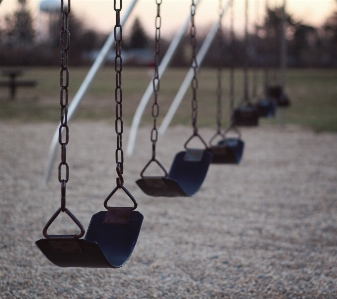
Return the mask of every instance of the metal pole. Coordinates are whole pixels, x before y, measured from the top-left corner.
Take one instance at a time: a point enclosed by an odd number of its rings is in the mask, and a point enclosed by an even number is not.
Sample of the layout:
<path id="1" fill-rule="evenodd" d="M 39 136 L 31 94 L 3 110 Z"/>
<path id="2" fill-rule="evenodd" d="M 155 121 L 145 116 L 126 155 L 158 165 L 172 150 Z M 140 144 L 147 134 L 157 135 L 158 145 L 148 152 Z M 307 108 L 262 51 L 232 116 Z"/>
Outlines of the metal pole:
<path id="1" fill-rule="evenodd" d="M 153 84 L 151 80 L 143 96 L 140 101 L 135 113 L 130 130 L 130 132 L 127 146 L 127 150 L 126 152 L 128 156 L 132 155 L 134 148 L 137 135 L 138 128 L 140 124 L 141 119 L 147 104 L 149 101 L 153 93 Z M 185 23 L 181 29 L 177 33 L 171 43 L 159 67 L 159 80 L 166 70 L 180 42 L 184 35 L 189 24 L 190 18 L 189 14 Z M 198 0 L 195 5 L 197 5 L 202 0 Z"/>
<path id="2" fill-rule="evenodd" d="M 194 72 L 191 67 L 185 78 L 165 117 L 158 130 L 160 135 L 163 135 L 168 127 L 186 92 L 190 85 Z M 199 51 L 198 56 L 197 54 L 198 67 L 200 67 L 207 52 L 217 32 L 219 24 L 218 20 L 213 26 L 209 32 Z M 233 0 L 228 0 L 227 4 L 223 8 L 222 13 L 222 17 L 224 16 L 228 9 L 232 1 Z"/>
<path id="3" fill-rule="evenodd" d="M 114 43 L 114 30 L 112 32 L 106 41 L 95 61 L 81 85 L 69 106 L 68 113 L 68 122 L 71 120 L 75 112 L 94 79 L 97 73 L 104 63 L 110 50 Z M 51 174 L 51 170 L 54 162 L 57 151 L 57 146 L 59 142 L 59 125 L 55 132 L 52 140 L 50 146 L 47 163 L 45 171 L 44 178 L 45 183 L 48 183 Z M 130 15 L 134 7 L 138 0 L 132 0 L 121 21 L 122 27 Z"/>

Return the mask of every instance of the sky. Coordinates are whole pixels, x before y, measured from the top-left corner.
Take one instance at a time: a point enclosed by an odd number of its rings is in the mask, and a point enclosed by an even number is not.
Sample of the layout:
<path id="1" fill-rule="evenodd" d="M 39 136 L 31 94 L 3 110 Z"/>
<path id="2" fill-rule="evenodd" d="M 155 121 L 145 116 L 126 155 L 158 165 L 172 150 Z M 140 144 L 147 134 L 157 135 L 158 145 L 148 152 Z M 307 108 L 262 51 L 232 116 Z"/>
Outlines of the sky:
<path id="1" fill-rule="evenodd" d="M 71 0 L 72 6 L 72 11 L 77 15 L 84 19 L 88 28 L 93 28 L 106 33 L 110 32 L 114 25 L 115 19 L 114 20 L 113 0 Z M 301 20 L 307 24 L 315 26 L 319 26 L 333 11 L 337 10 L 337 0 L 287 0 L 287 10 L 296 20 Z M 189 11 L 191 0 L 163 0 L 161 7 L 162 19 L 162 34 L 168 36 L 172 36 L 180 27 L 184 23 Z M 154 19 L 156 12 L 156 7 L 155 0 L 138 0 L 125 29 L 127 30 L 136 16 L 140 18 L 143 25 L 149 34 L 154 33 Z M 198 6 L 196 16 L 196 25 L 206 29 L 217 20 L 218 8 L 218 0 L 202 0 Z M 235 0 L 235 26 L 237 31 L 243 31 L 244 5 L 245 0 Z M 266 0 L 249 0 L 250 12 L 250 20 L 253 21 L 256 14 L 260 20 L 263 16 L 263 11 Z M 2 0 L 0 7 L 0 21 L 8 13 L 13 12 L 17 6 L 17 0 Z M 46 18 L 39 11 L 39 4 L 42 0 L 27 0 L 30 8 L 38 25 L 41 24 L 41 19 Z M 283 4 L 283 0 L 268 0 L 271 6 Z M 126 10 L 131 0 L 123 0 L 123 9 Z M 224 26 L 228 26 L 229 22 L 229 14 L 227 14 L 228 18 L 224 17 Z M 223 0 L 224 4 L 228 0 Z"/>

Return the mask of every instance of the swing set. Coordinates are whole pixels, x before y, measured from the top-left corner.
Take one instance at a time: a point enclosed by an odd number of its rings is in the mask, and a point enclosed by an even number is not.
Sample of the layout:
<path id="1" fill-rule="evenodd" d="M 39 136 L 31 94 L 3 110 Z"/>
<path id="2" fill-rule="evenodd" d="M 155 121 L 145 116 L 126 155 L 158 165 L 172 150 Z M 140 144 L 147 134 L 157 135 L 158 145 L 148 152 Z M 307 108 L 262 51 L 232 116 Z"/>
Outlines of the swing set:
<path id="1" fill-rule="evenodd" d="M 55 265 L 63 267 L 119 268 L 129 260 L 135 247 L 143 221 L 143 215 L 137 210 L 137 201 L 125 186 L 123 175 L 124 152 L 122 147 L 123 135 L 122 52 L 122 26 L 137 1 L 132 1 L 123 20 L 121 18 L 122 0 L 114 0 L 114 9 L 116 17 L 116 23 L 112 34 L 108 39 L 99 56 L 82 85 L 73 102 L 69 105 L 68 89 L 70 81 L 68 55 L 70 43 L 69 19 L 71 8 L 71 0 L 61 0 L 62 25 L 60 35 L 61 60 L 60 83 L 60 124 L 57 131 L 57 140 L 61 148 L 61 161 L 58 167 L 58 179 L 61 185 L 61 204 L 43 228 L 43 239 L 38 240 L 36 244 L 43 254 Z M 213 27 L 197 55 L 196 29 L 195 18 L 198 0 L 192 0 L 189 18 L 190 23 L 191 67 L 182 85 L 184 90 L 188 80 L 192 91 L 191 108 L 192 135 L 186 140 L 183 151 L 177 153 L 168 173 L 157 157 L 156 150 L 160 129 L 156 128 L 160 109 L 159 102 L 160 79 L 173 54 L 175 49 L 168 50 L 163 60 L 165 69 L 159 62 L 161 39 L 161 8 L 162 0 L 156 0 L 157 13 L 155 18 L 154 73 L 151 86 L 154 97 L 152 109 L 153 126 L 150 133 L 152 151 L 150 160 L 144 166 L 136 183 L 145 194 L 156 197 L 183 197 L 196 195 L 205 179 L 210 164 L 239 164 L 243 155 L 244 146 L 238 126 L 253 126 L 257 125 L 259 115 L 256 108 L 250 101 L 248 89 L 248 57 L 244 69 L 244 97 L 238 107 L 234 109 L 234 63 L 230 69 L 230 91 L 229 95 L 230 125 L 222 132 L 222 108 L 223 104 L 222 75 L 223 53 L 222 26 L 221 22 L 225 11 L 231 4 L 231 55 L 234 56 L 234 15 L 233 0 L 229 0 L 224 7 L 221 0 L 219 0 L 219 19 L 217 24 Z M 116 168 L 116 185 L 105 199 L 103 205 L 107 211 L 101 211 L 93 215 L 86 233 L 81 223 L 66 206 L 66 191 L 70 171 L 67 159 L 67 146 L 69 142 L 69 121 L 98 70 L 103 63 L 109 49 L 115 43 L 115 129 L 117 144 L 115 152 Z M 217 36 L 219 51 L 219 65 L 217 75 L 217 110 L 216 117 L 217 129 L 208 146 L 198 131 L 198 101 L 197 96 L 198 84 L 197 71 L 215 35 Z M 49 228 L 61 213 L 66 213 L 79 229 L 79 233 L 55 235 L 49 234 Z M 118 207 L 108 205 L 118 191 L 123 191 L 132 202 L 132 206 Z M 144 174 L 153 162 L 163 171 L 163 176 L 149 176 Z M 248 47 L 248 0 L 246 0 L 245 15 L 245 46 Z M 202 148 L 192 148 L 188 145 L 195 138 L 201 142 Z M 177 35 L 175 46 L 177 46 L 183 33 Z M 51 146 L 51 157 L 55 156 L 55 149 Z M 229 133 L 234 133 L 237 137 L 229 137 Z M 50 169 L 46 173 L 46 180 L 50 175 Z M 172 103 L 182 101 L 176 98 Z M 53 157 L 47 165 L 51 166 Z"/>
<path id="2" fill-rule="evenodd" d="M 242 158 L 244 149 L 244 143 L 241 139 L 241 133 L 233 121 L 234 105 L 234 83 L 235 85 L 234 76 L 234 45 L 235 41 L 234 28 L 234 0 L 232 1 L 231 6 L 230 26 L 231 48 L 231 53 L 232 61 L 230 69 L 230 91 L 229 98 L 230 122 L 229 127 L 222 133 L 222 103 L 223 99 L 222 78 L 223 51 L 222 20 L 222 12 L 220 8 L 223 5 L 221 0 L 219 2 L 219 23 L 217 36 L 218 42 L 219 57 L 218 57 L 217 84 L 217 94 L 216 117 L 217 128 L 215 133 L 211 138 L 209 142 L 210 150 L 213 155 L 212 164 L 239 164 Z M 228 133 L 236 133 L 237 137 L 228 137 Z M 214 143 L 218 137 L 220 139 L 216 145 Z"/>
<path id="3" fill-rule="evenodd" d="M 58 168 L 58 178 L 61 185 L 61 206 L 48 221 L 43 230 L 44 239 L 38 240 L 36 244 L 45 256 L 54 264 L 61 267 L 83 267 L 106 268 L 118 268 L 124 265 L 131 256 L 137 241 L 143 220 L 143 216 L 140 212 L 136 211 L 137 203 L 135 199 L 124 185 L 123 172 L 124 155 L 122 145 L 123 129 L 122 106 L 123 101 L 122 92 L 122 53 L 121 49 L 122 37 L 122 26 L 120 22 L 120 13 L 122 9 L 122 1 L 114 1 L 114 8 L 116 15 L 116 24 L 114 28 L 116 49 L 115 62 L 116 83 L 115 92 L 116 115 L 115 124 L 115 129 L 117 137 L 117 147 L 115 153 L 117 178 L 115 187 L 105 199 L 104 206 L 107 210 L 99 212 L 92 216 L 85 238 L 80 239 L 86 233 L 81 223 L 70 211 L 66 206 L 66 186 L 69 179 L 69 167 L 66 157 L 66 151 L 69 140 L 68 113 L 68 93 L 69 79 L 68 56 L 70 36 L 69 28 L 70 0 L 64 5 L 64 0 L 61 0 L 62 25 L 61 32 L 61 60 L 60 87 L 61 123 L 59 129 L 59 142 L 61 146 L 61 161 Z M 48 228 L 61 213 L 66 213 L 80 229 L 80 233 L 73 235 L 48 235 Z M 121 189 L 133 201 L 133 207 L 111 207 L 107 204 L 114 194 Z M 65 130 L 66 139 L 63 139 L 62 130 Z M 62 169 L 65 169 L 66 176 L 62 176 Z"/>
<path id="4" fill-rule="evenodd" d="M 190 37 L 192 49 L 192 61 L 193 77 L 191 86 L 193 95 L 191 100 L 192 112 L 192 119 L 193 133 L 191 137 L 185 142 L 184 147 L 186 151 L 182 151 L 176 154 L 169 173 L 168 174 L 164 167 L 156 158 L 156 145 L 158 138 L 158 131 L 156 125 L 159 112 L 159 106 L 157 100 L 160 83 L 158 72 L 159 57 L 160 49 L 160 26 L 156 27 L 155 50 L 155 73 L 153 78 L 154 98 L 154 102 L 152 106 L 153 126 L 151 133 L 152 151 L 152 156 L 150 160 L 145 166 L 141 172 L 141 179 L 135 181 L 145 194 L 158 197 L 159 196 L 173 197 L 180 196 L 191 196 L 199 190 L 205 178 L 212 159 L 212 155 L 207 149 L 207 145 L 202 137 L 198 133 L 197 119 L 198 113 L 197 88 L 198 88 L 197 71 L 198 64 L 196 56 L 196 29 L 194 19 L 196 11 L 196 3 L 192 0 L 191 11 L 191 18 Z M 160 167 L 164 173 L 164 177 L 152 176 L 144 176 L 145 171 L 152 162 L 156 163 Z M 199 149 L 187 148 L 188 144 L 194 137 L 198 138 L 205 147 L 205 149 Z M 158 7 L 157 12 L 157 19 L 160 19 L 160 11 Z M 155 23 L 161 24 L 161 20 Z"/>
<path id="5" fill-rule="evenodd" d="M 279 51 L 280 59 L 280 66 L 278 69 L 274 69 L 274 80 L 273 84 L 270 83 L 270 79 L 268 69 L 268 63 L 267 66 L 267 70 L 265 75 L 266 77 L 266 96 L 271 98 L 276 101 L 277 107 L 282 108 L 286 108 L 290 106 L 290 100 L 288 96 L 285 91 L 286 77 L 286 64 L 287 66 L 286 58 L 287 60 L 286 52 L 287 54 L 286 47 L 287 47 L 286 40 L 285 23 L 286 25 L 286 0 L 284 0 L 282 10 L 281 34 L 280 41 L 280 53 Z M 267 37 L 267 47 L 270 51 L 271 47 L 271 39 L 268 25 L 266 29 Z M 269 0 L 266 0 L 266 9 L 268 14 L 270 10 L 269 4 Z"/>

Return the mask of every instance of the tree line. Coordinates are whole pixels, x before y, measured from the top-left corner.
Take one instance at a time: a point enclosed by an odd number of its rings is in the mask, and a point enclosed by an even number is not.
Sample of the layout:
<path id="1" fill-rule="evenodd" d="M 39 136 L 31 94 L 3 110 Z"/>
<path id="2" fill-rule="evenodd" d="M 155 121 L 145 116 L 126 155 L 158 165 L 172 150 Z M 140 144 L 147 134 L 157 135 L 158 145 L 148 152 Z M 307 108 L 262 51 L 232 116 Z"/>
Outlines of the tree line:
<path id="1" fill-rule="evenodd" d="M 37 40 L 33 17 L 27 6 L 27 0 L 18 0 L 18 8 L 11 14 L 6 15 L 0 24 L 0 65 L 5 66 L 27 65 L 38 66 L 59 65 L 59 35 L 61 19 L 59 13 L 49 20 L 48 28 L 49 34 L 47 40 Z M 245 44 L 242 37 L 238 36 L 232 42 L 229 31 L 224 30 L 222 38 L 224 43 L 221 53 L 215 39 L 204 62 L 204 66 L 217 66 L 222 54 L 224 67 L 233 64 L 237 66 L 242 66 L 247 56 L 251 65 L 262 67 L 268 65 L 275 67 L 280 63 L 280 47 L 282 28 L 282 16 L 283 12 L 281 7 L 273 7 L 268 10 L 260 24 L 255 24 L 255 30 L 249 34 L 249 47 L 245 50 Z M 290 15 L 286 15 L 287 59 L 288 67 L 323 67 L 328 68 L 337 67 L 337 10 L 328 17 L 320 27 L 314 27 L 295 19 Z M 85 22 L 72 12 L 69 25 L 71 32 L 71 45 L 69 53 L 70 60 L 72 65 L 83 65 L 92 63 L 85 54 L 96 49 L 100 49 L 108 36 L 86 27 Z M 136 18 L 128 34 L 123 42 L 123 49 L 153 49 L 153 38 L 147 34 L 138 18 Z M 190 64 L 189 37 L 187 33 L 181 43 L 172 62 L 172 66 L 186 66 Z M 161 47 L 163 56 L 170 43 L 168 39 L 162 38 Z M 199 34 L 197 43 L 200 47 L 205 36 Z"/>

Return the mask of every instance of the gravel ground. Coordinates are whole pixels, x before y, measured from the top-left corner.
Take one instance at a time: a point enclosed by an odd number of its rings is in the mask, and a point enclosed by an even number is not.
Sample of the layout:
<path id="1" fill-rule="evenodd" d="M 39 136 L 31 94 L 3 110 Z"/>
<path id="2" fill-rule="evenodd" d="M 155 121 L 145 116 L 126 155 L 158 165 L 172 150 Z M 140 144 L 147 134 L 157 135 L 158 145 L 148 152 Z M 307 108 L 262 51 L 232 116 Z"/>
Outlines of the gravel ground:
<path id="1" fill-rule="evenodd" d="M 45 186 L 42 180 L 50 140 L 55 128 L 54 124 L 30 124 L 0 123 L 0 182 L 1 190 L 0 213 L 0 298 L 266 298 L 337 298 L 337 134 L 316 134 L 300 127 L 288 126 L 284 129 L 269 127 L 242 130 L 246 146 L 243 160 L 240 166 L 212 165 L 200 192 L 192 198 L 150 198 L 143 194 L 134 183 L 142 167 L 150 157 L 149 128 L 141 128 L 135 155 L 125 160 L 125 185 L 139 202 L 139 210 L 145 218 L 137 245 L 129 262 L 122 269 L 105 269 L 59 268 L 50 263 L 33 243 L 42 237 L 42 227 L 59 205 L 60 190 L 55 167 L 50 185 Z M 70 179 L 67 190 L 68 208 L 87 226 L 92 214 L 104 209 L 103 200 L 115 185 L 115 171 L 114 156 L 115 138 L 112 122 L 75 122 L 70 125 L 71 135 L 67 158 L 70 163 Z M 168 169 L 176 151 L 182 150 L 182 145 L 192 131 L 190 127 L 173 127 L 159 140 L 157 156 Z M 65 227 L 68 219 L 61 217 L 52 229 L 59 232 Z M 202 129 L 201 133 L 207 140 L 212 136 L 213 130 Z M 126 145 L 128 131 L 126 127 L 124 139 Z M 116 196 L 116 202 L 124 199 Z"/>

